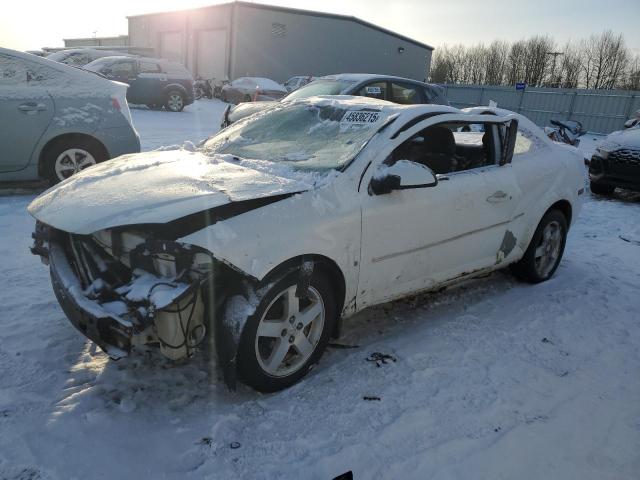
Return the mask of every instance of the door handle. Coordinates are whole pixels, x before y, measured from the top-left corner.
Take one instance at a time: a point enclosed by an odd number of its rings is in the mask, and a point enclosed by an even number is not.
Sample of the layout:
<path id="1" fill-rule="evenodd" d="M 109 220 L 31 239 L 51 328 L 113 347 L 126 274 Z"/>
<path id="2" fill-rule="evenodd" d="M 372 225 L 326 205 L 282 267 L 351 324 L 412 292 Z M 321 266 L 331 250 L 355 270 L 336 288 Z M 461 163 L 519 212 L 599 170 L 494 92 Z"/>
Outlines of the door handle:
<path id="1" fill-rule="evenodd" d="M 44 104 L 40 103 L 39 103 L 30 102 L 21 104 L 17 107 L 20 111 L 24 112 L 29 113 L 33 112 L 34 113 L 46 110 L 46 106 Z"/>
<path id="2" fill-rule="evenodd" d="M 508 194 L 503 191 L 498 191 L 493 194 L 486 199 L 490 203 L 496 203 L 506 201 L 510 199 L 511 198 Z"/>

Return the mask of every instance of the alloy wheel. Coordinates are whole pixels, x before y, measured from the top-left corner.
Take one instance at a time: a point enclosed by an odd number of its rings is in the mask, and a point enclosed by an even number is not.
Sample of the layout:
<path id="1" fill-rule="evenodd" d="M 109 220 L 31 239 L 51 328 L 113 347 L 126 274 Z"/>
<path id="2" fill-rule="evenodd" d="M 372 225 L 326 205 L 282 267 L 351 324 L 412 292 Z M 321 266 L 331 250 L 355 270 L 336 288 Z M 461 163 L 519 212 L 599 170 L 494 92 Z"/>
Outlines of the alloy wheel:
<path id="1" fill-rule="evenodd" d="M 283 377 L 291 374 L 301 369 L 313 354 L 321 338 L 325 322 L 326 310 L 321 296 L 315 288 L 309 285 L 307 297 L 302 298 L 296 297 L 296 284 L 278 293 L 265 310 L 259 323 L 255 340 L 255 349 L 256 357 L 261 368 L 269 375 L 275 377 Z"/>
<path id="2" fill-rule="evenodd" d="M 177 93 L 173 93 L 168 97 L 167 104 L 169 108 L 169 109 L 176 112 L 181 110 L 183 107 L 183 100 L 181 95 Z"/>
<path id="3" fill-rule="evenodd" d="M 544 278 L 548 277 L 555 267 L 560 255 L 560 251 L 562 246 L 563 235 L 562 228 L 558 222 L 554 220 L 548 223 L 544 229 L 538 246 L 535 251 L 535 267 L 536 271 L 540 277 Z"/>
<path id="4" fill-rule="evenodd" d="M 72 175 L 97 163 L 92 154 L 85 150 L 77 148 L 73 148 L 64 151 L 57 157 L 54 166 L 56 175 L 60 181 L 64 180 Z"/>

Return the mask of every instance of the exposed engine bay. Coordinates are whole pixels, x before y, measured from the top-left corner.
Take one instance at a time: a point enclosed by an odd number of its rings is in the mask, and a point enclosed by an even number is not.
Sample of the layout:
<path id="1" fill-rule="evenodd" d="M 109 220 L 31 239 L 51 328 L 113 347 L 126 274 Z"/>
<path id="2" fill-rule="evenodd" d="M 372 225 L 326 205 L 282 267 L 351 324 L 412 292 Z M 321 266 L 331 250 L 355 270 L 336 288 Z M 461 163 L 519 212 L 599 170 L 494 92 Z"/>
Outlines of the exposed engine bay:
<path id="1" fill-rule="evenodd" d="M 213 280 L 217 273 L 223 275 L 231 268 L 220 264 L 209 253 L 199 248 L 174 242 L 155 239 L 153 235 L 140 233 L 135 228 L 102 230 L 91 235 L 70 234 L 37 223 L 32 253 L 39 255 L 45 263 L 50 264 L 52 281 L 55 293 L 63 309 L 75 327 L 93 341 L 111 357 L 117 359 L 126 356 L 133 350 L 148 345 L 157 345 L 163 355 L 173 360 L 191 356 L 206 337 L 209 330 L 215 328 L 207 312 L 219 308 L 226 296 L 222 290 L 213 288 Z M 233 272 L 226 276 L 228 286 L 233 285 L 234 275 L 239 279 L 239 274 Z"/>

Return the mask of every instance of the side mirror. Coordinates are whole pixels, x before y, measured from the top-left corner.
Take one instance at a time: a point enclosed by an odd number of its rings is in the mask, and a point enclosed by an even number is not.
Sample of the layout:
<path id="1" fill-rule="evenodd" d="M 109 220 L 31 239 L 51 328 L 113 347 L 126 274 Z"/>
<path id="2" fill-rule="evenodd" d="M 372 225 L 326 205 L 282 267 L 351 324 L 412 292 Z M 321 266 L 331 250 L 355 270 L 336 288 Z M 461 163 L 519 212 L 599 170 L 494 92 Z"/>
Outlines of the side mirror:
<path id="1" fill-rule="evenodd" d="M 391 166 L 382 165 L 378 170 L 372 179 L 369 188 L 371 193 L 375 195 L 380 195 L 387 194 L 395 190 L 399 190 L 420 188 L 433 187 L 437 185 L 438 181 L 435 175 L 431 169 L 421 164 L 407 160 L 400 160 Z"/>

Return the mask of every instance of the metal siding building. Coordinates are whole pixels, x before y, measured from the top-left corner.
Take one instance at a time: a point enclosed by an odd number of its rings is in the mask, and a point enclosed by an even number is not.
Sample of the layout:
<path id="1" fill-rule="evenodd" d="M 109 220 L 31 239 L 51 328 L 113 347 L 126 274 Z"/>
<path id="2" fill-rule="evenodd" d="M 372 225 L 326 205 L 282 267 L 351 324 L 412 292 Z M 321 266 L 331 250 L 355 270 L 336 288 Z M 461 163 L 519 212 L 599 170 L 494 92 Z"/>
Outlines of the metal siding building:
<path id="1" fill-rule="evenodd" d="M 318 76 L 336 73 L 372 73 L 396 75 L 421 80 L 428 78 L 432 47 L 358 19 L 354 17 L 242 2 L 235 2 L 188 10 L 147 14 L 128 17 L 130 45 L 153 48 L 158 56 L 182 62 L 195 74 L 207 78 L 236 78 L 242 76 L 256 76 L 267 77 L 282 82 L 293 75 L 311 75 Z"/>

